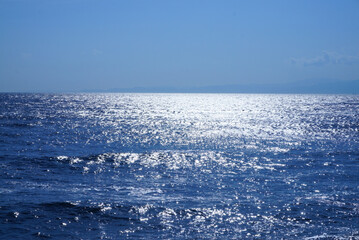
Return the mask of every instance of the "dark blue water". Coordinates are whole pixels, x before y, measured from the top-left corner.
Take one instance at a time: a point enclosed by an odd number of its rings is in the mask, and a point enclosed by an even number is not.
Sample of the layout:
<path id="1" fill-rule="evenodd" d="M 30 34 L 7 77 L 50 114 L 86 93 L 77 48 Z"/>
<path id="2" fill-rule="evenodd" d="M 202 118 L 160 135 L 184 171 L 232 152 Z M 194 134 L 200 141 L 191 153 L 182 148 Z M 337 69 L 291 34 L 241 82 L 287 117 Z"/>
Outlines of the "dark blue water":
<path id="1" fill-rule="evenodd" d="M 225 94 L 76 94 L 72 95 L 22 94 L 0 94 L 0 239 L 242 239 L 359 239 L 359 95 L 247 95 Z"/>

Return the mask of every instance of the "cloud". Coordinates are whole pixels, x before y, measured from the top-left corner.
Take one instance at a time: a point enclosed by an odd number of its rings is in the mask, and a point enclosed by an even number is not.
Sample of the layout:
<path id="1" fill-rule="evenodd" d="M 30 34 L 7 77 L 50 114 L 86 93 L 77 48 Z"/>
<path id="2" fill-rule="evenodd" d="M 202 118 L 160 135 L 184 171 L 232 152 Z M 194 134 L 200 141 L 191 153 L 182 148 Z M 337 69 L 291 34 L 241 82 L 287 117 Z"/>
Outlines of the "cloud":
<path id="1" fill-rule="evenodd" d="M 338 64 L 349 65 L 357 63 L 359 63 L 359 57 L 358 55 L 354 56 L 348 55 L 343 55 L 333 52 L 323 51 L 320 55 L 310 58 L 293 58 L 291 59 L 291 63 L 296 65 L 311 66 L 321 66 L 333 64 Z"/>
<path id="2" fill-rule="evenodd" d="M 96 56 L 104 54 L 103 53 L 103 51 L 102 50 L 94 49 L 92 51 L 92 55 Z"/>
<path id="3" fill-rule="evenodd" d="M 32 53 L 27 52 L 23 52 L 22 54 L 21 52 L 21 58 L 24 60 L 28 60 L 32 58 Z"/>

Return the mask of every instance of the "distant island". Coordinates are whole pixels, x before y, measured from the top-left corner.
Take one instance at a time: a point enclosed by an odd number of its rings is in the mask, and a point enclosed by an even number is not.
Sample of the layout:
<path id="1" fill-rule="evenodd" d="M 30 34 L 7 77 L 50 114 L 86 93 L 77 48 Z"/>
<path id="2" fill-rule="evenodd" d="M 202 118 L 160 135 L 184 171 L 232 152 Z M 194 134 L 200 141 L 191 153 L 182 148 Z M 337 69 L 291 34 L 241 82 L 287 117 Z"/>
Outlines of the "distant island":
<path id="1" fill-rule="evenodd" d="M 279 84 L 241 84 L 221 85 L 217 85 L 197 87 L 144 87 L 122 88 L 100 89 L 87 89 L 82 92 L 100 92 L 117 93 L 115 92 L 134 93 L 268 93 L 309 94 L 359 94 L 359 80 L 347 81 L 319 80 L 321 81 L 310 81 Z"/>

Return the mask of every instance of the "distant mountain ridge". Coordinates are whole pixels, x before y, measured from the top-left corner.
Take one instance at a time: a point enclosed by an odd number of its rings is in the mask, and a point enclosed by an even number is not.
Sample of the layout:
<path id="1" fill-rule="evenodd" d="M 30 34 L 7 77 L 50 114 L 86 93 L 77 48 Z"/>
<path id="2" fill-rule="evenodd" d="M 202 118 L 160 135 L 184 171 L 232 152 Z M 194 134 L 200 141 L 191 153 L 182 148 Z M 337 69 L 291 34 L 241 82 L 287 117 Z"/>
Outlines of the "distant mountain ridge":
<path id="1" fill-rule="evenodd" d="M 113 93 L 118 92 L 131 93 L 129 92 L 138 93 L 281 93 L 316 94 L 314 93 L 323 94 L 359 94 L 359 80 L 349 81 L 320 80 L 322 81 L 298 82 L 282 84 L 241 84 L 219 85 L 196 87 L 184 87 L 180 88 L 172 87 L 144 87 L 122 88 L 115 88 L 104 90 L 87 90 L 83 92 L 104 92 Z"/>

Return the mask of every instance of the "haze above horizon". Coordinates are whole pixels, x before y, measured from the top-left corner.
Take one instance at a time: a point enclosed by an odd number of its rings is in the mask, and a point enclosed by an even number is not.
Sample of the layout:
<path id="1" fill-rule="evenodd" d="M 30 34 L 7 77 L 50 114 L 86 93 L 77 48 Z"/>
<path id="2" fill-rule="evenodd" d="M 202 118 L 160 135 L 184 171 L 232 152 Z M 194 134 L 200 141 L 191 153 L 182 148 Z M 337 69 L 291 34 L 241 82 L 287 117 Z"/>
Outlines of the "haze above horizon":
<path id="1" fill-rule="evenodd" d="M 121 89 L 186 89 L 190 92 L 196 89 L 209 89 L 208 86 L 249 86 L 252 92 L 263 92 L 262 86 L 284 86 L 288 89 L 296 89 L 299 85 L 308 92 L 318 92 L 321 86 L 328 92 L 337 92 L 343 82 L 343 89 L 358 89 L 359 74 L 359 0 L 339 1 L 234 1 L 204 1 L 196 0 L 172 1 L 158 0 L 152 1 L 138 0 L 134 1 L 96 0 L 33 0 L 0 0 L 0 92 L 52 92 Z"/>

